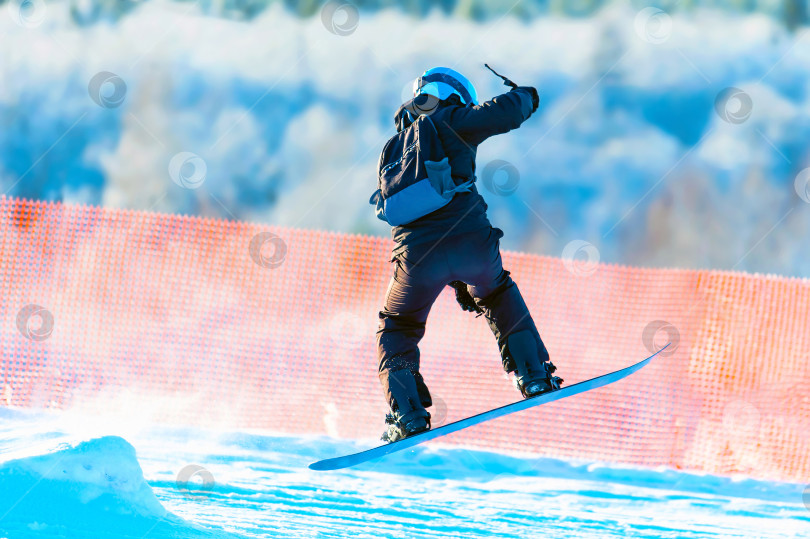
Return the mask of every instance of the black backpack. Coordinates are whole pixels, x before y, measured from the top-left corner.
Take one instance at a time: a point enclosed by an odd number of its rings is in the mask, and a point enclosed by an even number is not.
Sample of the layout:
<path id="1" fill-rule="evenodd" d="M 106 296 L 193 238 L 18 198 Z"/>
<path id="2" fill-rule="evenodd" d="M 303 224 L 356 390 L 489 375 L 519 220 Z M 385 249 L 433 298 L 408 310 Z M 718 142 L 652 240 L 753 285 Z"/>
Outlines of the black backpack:
<path id="1" fill-rule="evenodd" d="M 389 139 L 382 150 L 378 164 L 378 188 L 368 202 L 376 207 L 377 217 L 393 226 L 397 226 L 410 223 L 448 204 L 456 193 L 471 191 L 473 181 L 469 180 L 457 186 L 451 175 L 451 169 L 434 124 L 429 115 L 420 115 L 412 124 Z"/>

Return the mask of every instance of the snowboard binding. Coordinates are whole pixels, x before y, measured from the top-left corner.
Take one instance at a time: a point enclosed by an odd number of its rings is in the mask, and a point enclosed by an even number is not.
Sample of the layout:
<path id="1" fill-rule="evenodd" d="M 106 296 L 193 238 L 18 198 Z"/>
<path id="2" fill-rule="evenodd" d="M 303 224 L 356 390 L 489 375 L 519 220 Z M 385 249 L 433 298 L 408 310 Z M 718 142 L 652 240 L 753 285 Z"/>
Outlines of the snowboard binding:
<path id="1" fill-rule="evenodd" d="M 381 440 L 390 443 L 394 442 L 430 429 L 430 414 L 425 408 L 417 386 L 416 375 L 406 368 L 388 373 L 388 385 L 393 401 L 390 413 L 386 414 L 385 422 L 387 426 L 386 431 L 381 435 Z M 424 404 L 429 406 L 430 400 L 427 395 Z"/>
<path id="2" fill-rule="evenodd" d="M 386 414 L 385 421 L 387 425 L 387 430 L 381 435 L 381 440 L 388 443 L 392 443 L 410 436 L 429 430 L 431 426 L 430 421 L 430 413 L 423 409 L 424 416 L 421 415 L 414 417 L 407 421 L 399 418 L 397 413 L 393 412 Z"/>
<path id="3" fill-rule="evenodd" d="M 540 340 L 539 344 L 532 331 L 524 330 L 508 336 L 502 350 L 502 356 L 504 368 L 507 372 L 515 372 L 515 383 L 524 398 L 530 398 L 559 389 L 564 380 L 552 374 L 557 370 L 548 358 L 548 353 Z"/>
<path id="4" fill-rule="evenodd" d="M 552 391 L 559 389 L 564 380 L 562 378 L 550 375 L 557 369 L 550 361 L 544 364 L 549 375 L 544 378 L 527 380 L 516 377 L 517 386 L 524 398 L 531 398 Z"/>

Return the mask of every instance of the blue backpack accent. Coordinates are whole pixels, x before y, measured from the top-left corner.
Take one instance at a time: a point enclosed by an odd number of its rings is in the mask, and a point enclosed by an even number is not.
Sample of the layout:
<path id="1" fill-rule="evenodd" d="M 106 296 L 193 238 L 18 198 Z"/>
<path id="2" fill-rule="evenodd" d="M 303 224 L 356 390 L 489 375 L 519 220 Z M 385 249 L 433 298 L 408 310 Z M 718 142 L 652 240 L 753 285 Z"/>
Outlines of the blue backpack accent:
<path id="1" fill-rule="evenodd" d="M 469 180 L 457 186 L 451 175 L 451 169 L 432 119 L 426 115 L 421 115 L 407 128 L 394 135 L 383 148 L 378 165 L 378 188 L 368 202 L 376 207 L 377 217 L 393 226 L 408 224 L 448 204 L 456 193 L 471 191 L 473 180 Z"/>

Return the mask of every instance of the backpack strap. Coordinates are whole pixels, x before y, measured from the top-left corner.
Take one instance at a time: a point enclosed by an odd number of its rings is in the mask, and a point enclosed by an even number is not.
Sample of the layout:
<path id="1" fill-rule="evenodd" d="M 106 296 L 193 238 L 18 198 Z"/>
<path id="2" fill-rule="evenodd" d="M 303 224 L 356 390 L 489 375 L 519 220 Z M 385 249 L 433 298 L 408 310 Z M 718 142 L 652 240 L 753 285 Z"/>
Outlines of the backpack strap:
<path id="1" fill-rule="evenodd" d="M 463 192 L 470 192 L 474 184 L 474 179 L 467 179 L 460 184 L 456 184 L 454 180 L 450 177 L 448 171 L 448 177 L 447 182 L 452 182 L 452 185 L 445 183 L 442 189 L 442 193 L 445 198 L 452 198 L 455 194 Z M 443 163 L 449 168 L 449 159 L 444 151 L 444 147 L 439 136 L 438 131 L 430 115 L 420 115 L 427 119 L 434 131 L 439 144 L 442 148 L 445 158 L 438 164 Z M 429 161 L 425 166 L 430 167 Z"/>
<path id="2" fill-rule="evenodd" d="M 433 121 L 430 116 L 431 115 L 422 115 L 419 117 L 423 117 L 427 119 L 430 124 L 440 143 L 441 145 L 441 140 L 438 134 L 438 131 Z M 443 143 L 442 146 L 443 148 Z"/>

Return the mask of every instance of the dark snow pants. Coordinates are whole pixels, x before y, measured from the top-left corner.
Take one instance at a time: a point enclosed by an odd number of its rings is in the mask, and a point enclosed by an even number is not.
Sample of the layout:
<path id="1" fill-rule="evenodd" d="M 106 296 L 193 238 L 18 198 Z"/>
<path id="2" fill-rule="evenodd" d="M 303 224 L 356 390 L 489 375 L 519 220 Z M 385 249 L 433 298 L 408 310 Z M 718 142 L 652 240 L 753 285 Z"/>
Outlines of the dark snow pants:
<path id="1" fill-rule="evenodd" d="M 389 407 L 395 407 L 390 384 L 398 380 L 390 374 L 401 369 L 409 369 L 414 376 L 422 406 L 427 407 L 432 404 L 429 392 L 419 372 L 420 358 L 418 345 L 425 333 L 426 322 L 431 306 L 448 283 L 455 280 L 463 281 L 479 307 L 481 307 L 500 348 L 504 367 L 507 373 L 516 369 L 506 349 L 507 336 L 526 330 L 536 340 L 537 354 L 543 362 L 548 360 L 548 354 L 517 286 L 508 272 L 503 269 L 498 240 L 503 234 L 498 228 L 490 228 L 445 238 L 439 242 L 409 246 L 407 250 L 391 259 L 397 265 L 387 291 L 384 308 L 379 314 L 380 321 L 377 333 L 379 375 Z"/>

